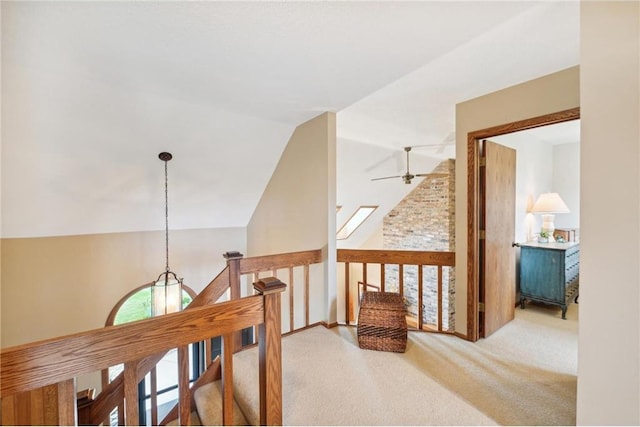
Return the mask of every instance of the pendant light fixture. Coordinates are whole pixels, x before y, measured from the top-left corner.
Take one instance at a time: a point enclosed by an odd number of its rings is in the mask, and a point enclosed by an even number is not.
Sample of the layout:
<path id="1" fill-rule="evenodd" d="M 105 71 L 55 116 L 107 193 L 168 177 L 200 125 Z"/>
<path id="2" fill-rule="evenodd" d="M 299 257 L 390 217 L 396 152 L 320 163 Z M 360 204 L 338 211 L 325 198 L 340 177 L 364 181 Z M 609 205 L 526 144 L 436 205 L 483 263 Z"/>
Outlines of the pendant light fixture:
<path id="1" fill-rule="evenodd" d="M 180 311 L 182 308 L 182 278 L 178 278 L 176 274 L 170 270 L 169 263 L 169 246 L 168 205 L 168 172 L 167 164 L 172 158 L 172 154 L 167 152 L 161 152 L 158 157 L 165 163 L 165 244 L 166 264 L 165 271 L 158 278 L 152 288 L 152 316 L 156 316 Z"/>

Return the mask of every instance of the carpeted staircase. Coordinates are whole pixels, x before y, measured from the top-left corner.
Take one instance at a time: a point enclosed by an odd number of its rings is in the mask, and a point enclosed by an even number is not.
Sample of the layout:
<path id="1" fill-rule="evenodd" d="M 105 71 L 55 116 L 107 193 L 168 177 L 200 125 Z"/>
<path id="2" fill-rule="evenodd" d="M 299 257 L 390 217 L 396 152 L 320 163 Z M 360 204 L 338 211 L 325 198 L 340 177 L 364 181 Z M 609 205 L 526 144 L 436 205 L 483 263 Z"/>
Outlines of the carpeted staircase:
<path id="1" fill-rule="evenodd" d="M 196 405 L 198 416 L 202 426 L 218 426 L 223 425 L 222 420 L 222 388 L 221 381 L 219 380 L 205 385 L 197 389 L 194 394 L 194 398 Z M 243 426 L 250 425 L 245 416 L 236 399 L 234 399 L 233 421 L 233 425 L 238 426 Z"/>

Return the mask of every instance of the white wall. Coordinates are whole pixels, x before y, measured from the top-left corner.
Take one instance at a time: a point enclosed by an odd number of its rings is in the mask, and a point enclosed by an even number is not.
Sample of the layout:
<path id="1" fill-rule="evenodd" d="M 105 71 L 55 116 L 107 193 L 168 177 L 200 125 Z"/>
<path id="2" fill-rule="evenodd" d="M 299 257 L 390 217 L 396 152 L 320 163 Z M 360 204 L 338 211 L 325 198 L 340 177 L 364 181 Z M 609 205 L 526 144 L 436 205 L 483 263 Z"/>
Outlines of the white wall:
<path id="1" fill-rule="evenodd" d="M 323 320 L 334 323 L 336 310 L 335 253 L 336 213 L 335 148 L 336 144 L 335 113 L 325 113 L 298 126 L 292 135 L 247 227 L 247 257 L 319 249 L 323 249 L 323 266 L 311 266 L 310 319 L 311 323 Z"/>
<path id="2" fill-rule="evenodd" d="M 580 174 L 580 147 L 578 142 L 553 145 L 549 142 L 539 137 L 534 130 L 528 130 L 491 138 L 495 142 L 516 149 L 516 219 L 515 242 L 527 242 L 540 231 L 541 223 L 540 215 L 528 213 L 540 194 L 546 192 L 558 192 L 569 208 L 571 212 L 567 214 L 557 214 L 554 221 L 556 228 L 579 228 L 580 208 L 579 204 Z"/>
<path id="3" fill-rule="evenodd" d="M 115 304 L 131 290 L 155 280 L 165 269 L 165 230 L 157 231 L 31 238 L 2 239 L 2 267 L 1 346 L 6 347 L 103 327 L 108 315 Z M 222 253 L 229 251 L 245 252 L 246 246 L 246 229 L 242 228 L 222 229 L 170 230 L 170 268 L 184 279 L 184 283 L 199 293 L 227 265 Z"/>
<path id="4" fill-rule="evenodd" d="M 553 160 L 552 190 L 560 195 L 570 211 L 569 213 L 556 215 L 554 222 L 556 228 L 580 228 L 580 143 L 569 143 L 567 144 L 560 144 L 553 147 Z"/>
<path id="5" fill-rule="evenodd" d="M 580 319 L 578 364 L 577 425 L 640 425 L 640 127 L 640 2 L 599 2 L 583 1 L 581 5 L 581 169 L 581 267 L 579 315 Z"/>

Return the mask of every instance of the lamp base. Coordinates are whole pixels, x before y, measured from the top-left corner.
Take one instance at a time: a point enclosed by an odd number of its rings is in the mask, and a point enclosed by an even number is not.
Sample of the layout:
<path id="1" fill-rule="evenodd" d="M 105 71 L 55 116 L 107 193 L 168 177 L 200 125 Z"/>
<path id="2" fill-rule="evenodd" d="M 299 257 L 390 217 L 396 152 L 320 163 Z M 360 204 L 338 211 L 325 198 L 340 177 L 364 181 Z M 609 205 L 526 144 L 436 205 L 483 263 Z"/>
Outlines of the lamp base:
<path id="1" fill-rule="evenodd" d="M 542 221 L 541 232 L 544 232 L 548 234 L 547 241 L 550 242 L 555 242 L 553 235 L 555 230 L 554 221 L 554 214 L 544 214 L 540 216 L 542 217 Z"/>

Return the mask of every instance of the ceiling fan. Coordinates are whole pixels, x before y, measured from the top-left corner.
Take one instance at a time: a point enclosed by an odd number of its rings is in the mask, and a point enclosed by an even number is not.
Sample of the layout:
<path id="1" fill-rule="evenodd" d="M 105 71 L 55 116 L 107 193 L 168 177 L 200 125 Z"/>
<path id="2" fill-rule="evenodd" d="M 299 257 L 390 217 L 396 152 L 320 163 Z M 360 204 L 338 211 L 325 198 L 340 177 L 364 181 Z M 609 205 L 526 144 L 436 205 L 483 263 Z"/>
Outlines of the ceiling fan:
<path id="1" fill-rule="evenodd" d="M 412 148 L 413 147 L 409 146 L 403 148 L 406 153 L 406 165 L 407 169 L 405 175 L 392 176 L 376 178 L 371 179 L 372 181 L 388 179 L 395 178 L 402 178 L 405 184 L 411 184 L 411 180 L 416 177 L 424 177 L 430 175 L 425 173 L 421 174 L 414 174 L 410 173 L 409 168 L 409 154 Z"/>

